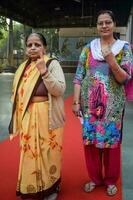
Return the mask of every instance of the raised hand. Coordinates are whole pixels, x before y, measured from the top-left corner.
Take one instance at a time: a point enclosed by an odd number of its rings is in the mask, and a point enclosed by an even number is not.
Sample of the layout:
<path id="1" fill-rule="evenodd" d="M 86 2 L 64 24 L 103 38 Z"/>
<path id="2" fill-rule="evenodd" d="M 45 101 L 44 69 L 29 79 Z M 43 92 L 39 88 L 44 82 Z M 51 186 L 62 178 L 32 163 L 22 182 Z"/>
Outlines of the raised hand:
<path id="1" fill-rule="evenodd" d="M 102 48 L 102 53 L 104 58 L 109 65 L 112 66 L 115 64 L 116 64 L 116 60 L 114 55 L 113 54 L 111 50 L 111 47 L 108 45 L 104 46 Z"/>
<path id="2" fill-rule="evenodd" d="M 113 66 L 117 64 L 117 62 L 115 57 L 111 51 L 109 54 L 104 57 L 107 63 L 111 66 Z"/>
<path id="3" fill-rule="evenodd" d="M 38 69 L 41 75 L 45 73 L 47 69 L 46 66 L 46 64 L 44 60 L 44 56 L 41 50 L 38 60 L 37 58 L 37 60 L 36 65 L 35 65 Z"/>

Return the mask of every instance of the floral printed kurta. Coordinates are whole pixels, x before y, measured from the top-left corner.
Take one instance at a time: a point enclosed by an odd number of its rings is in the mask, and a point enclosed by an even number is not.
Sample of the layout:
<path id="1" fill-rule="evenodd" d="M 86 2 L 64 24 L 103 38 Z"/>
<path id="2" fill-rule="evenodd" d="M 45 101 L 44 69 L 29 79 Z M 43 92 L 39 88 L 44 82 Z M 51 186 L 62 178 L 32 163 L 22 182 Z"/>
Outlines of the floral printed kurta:
<path id="1" fill-rule="evenodd" d="M 105 61 L 106 60 L 101 61 L 95 60 L 92 55 L 90 44 L 88 44 L 83 50 L 80 56 L 79 62 L 77 68 L 76 74 L 74 80 L 74 84 L 81 84 L 81 108 L 83 115 L 84 120 L 83 125 L 83 141 L 85 145 L 93 144 L 99 148 L 115 148 L 121 142 L 122 136 L 122 124 L 123 116 L 125 101 L 125 96 L 124 85 L 117 82 L 109 66 Z M 127 73 L 127 80 L 131 77 L 131 64 L 132 54 L 129 45 L 125 44 L 123 48 L 116 57 L 118 63 Z"/>

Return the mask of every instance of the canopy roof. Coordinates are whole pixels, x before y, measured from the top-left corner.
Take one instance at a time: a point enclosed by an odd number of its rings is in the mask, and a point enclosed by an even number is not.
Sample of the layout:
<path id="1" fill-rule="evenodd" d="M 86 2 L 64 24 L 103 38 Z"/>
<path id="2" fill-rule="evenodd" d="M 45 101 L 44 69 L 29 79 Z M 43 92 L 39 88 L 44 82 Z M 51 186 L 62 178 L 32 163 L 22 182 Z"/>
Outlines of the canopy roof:
<path id="1" fill-rule="evenodd" d="M 132 0 L 76 0 L 18 0 L 20 1 L 14 0 L 0 0 L 0 15 L 3 15 L 14 20 L 36 28 L 39 27 L 49 28 L 52 27 L 78 27 L 95 26 L 97 12 L 102 9 L 109 9 L 113 11 L 116 17 L 118 27 L 119 26 L 126 26 L 127 22 L 130 12 L 132 4 Z"/>

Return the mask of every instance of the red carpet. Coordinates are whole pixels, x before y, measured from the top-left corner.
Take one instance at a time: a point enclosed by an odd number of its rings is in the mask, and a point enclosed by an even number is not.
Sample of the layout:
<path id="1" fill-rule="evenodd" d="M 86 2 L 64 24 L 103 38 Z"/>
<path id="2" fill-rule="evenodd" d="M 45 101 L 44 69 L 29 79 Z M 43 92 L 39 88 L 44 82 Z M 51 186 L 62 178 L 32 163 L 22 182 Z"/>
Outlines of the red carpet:
<path id="1" fill-rule="evenodd" d="M 88 180 L 88 176 L 86 170 L 83 151 L 81 133 L 81 126 L 79 120 L 75 118 L 71 110 L 71 105 L 72 99 L 71 97 L 66 100 L 65 104 L 66 110 L 66 123 L 64 137 L 63 154 L 63 158 L 62 181 L 62 186 L 60 194 L 58 200 L 112 200 L 110 199 L 117 200 L 122 200 L 122 196 L 121 179 L 118 183 L 118 190 L 119 188 L 118 194 L 114 197 L 108 197 L 104 187 L 99 187 L 95 189 L 92 193 L 87 194 L 83 191 L 83 187 L 84 183 Z M 7 140 L 1 143 L 0 144 L 0 156 L 1 160 L 0 167 L 0 200 L 15 200 L 20 199 L 15 196 L 17 173 L 18 162 L 19 158 L 18 153 L 18 137 L 11 142 Z"/>

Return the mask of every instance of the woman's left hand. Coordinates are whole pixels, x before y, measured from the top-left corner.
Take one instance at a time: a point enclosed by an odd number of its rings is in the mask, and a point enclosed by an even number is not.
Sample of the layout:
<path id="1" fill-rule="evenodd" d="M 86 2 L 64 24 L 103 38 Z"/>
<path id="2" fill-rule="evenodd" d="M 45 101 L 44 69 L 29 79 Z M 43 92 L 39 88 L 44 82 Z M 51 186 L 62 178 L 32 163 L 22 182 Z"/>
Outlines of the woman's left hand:
<path id="1" fill-rule="evenodd" d="M 41 75 L 45 73 L 47 69 L 46 66 L 46 64 L 44 60 L 44 56 L 41 52 L 40 55 L 40 57 L 38 58 L 35 66 L 37 67 Z"/>
<path id="2" fill-rule="evenodd" d="M 79 117 L 80 115 L 80 104 L 73 104 L 72 106 L 72 110 L 75 116 Z"/>

